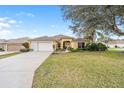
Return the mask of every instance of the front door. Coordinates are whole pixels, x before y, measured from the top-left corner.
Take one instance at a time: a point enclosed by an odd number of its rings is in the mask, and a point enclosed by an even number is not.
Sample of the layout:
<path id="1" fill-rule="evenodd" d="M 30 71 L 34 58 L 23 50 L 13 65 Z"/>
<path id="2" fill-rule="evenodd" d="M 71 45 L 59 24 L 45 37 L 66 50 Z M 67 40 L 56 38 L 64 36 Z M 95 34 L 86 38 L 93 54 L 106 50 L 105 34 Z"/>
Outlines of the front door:
<path id="1" fill-rule="evenodd" d="M 63 48 L 65 49 L 69 47 L 70 47 L 70 41 L 64 41 L 63 44 Z"/>

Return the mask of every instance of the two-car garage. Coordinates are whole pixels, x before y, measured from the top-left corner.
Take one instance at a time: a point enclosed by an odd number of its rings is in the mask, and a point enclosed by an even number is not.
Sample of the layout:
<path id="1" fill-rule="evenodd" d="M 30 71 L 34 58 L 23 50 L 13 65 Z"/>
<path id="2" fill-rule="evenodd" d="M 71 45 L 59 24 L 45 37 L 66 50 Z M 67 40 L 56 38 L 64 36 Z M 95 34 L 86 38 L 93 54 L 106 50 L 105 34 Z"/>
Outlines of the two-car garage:
<path id="1" fill-rule="evenodd" d="M 53 42 L 51 41 L 32 41 L 31 43 L 31 47 L 33 50 L 34 51 L 53 51 Z"/>

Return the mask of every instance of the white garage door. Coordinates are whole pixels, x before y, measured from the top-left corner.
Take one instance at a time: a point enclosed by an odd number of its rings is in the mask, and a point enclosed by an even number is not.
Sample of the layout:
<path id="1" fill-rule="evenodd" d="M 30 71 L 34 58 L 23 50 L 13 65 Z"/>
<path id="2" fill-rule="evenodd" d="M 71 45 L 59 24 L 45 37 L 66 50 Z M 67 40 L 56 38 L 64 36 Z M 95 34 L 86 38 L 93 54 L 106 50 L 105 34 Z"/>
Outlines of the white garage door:
<path id="1" fill-rule="evenodd" d="M 53 47 L 52 42 L 42 42 L 44 43 L 39 43 L 38 46 L 39 49 L 37 50 L 42 51 L 53 51 Z"/>
<path id="2" fill-rule="evenodd" d="M 32 42 L 31 46 L 32 46 L 33 51 L 53 51 L 53 46 L 52 42 Z"/>

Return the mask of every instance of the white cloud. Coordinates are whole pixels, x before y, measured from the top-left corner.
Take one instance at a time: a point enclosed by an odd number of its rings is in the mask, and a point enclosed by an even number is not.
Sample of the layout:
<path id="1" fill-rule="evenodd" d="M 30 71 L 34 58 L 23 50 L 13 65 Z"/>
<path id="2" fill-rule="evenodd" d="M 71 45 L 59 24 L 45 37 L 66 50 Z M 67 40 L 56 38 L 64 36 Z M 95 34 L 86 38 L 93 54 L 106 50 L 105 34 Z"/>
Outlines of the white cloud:
<path id="1" fill-rule="evenodd" d="M 7 38 L 11 36 L 12 35 L 12 31 L 11 30 L 14 24 L 15 27 L 17 25 L 17 21 L 7 17 L 0 17 L 0 38 Z"/>
<path id="2" fill-rule="evenodd" d="M 12 31 L 8 30 L 0 30 L 0 36 L 4 37 L 8 35 L 12 34 Z"/>
<path id="3" fill-rule="evenodd" d="M 10 28 L 12 24 L 16 24 L 17 23 L 16 20 L 11 19 L 7 17 L 0 17 L 0 29 L 5 28 Z"/>
<path id="4" fill-rule="evenodd" d="M 36 16 L 32 13 L 20 12 L 15 14 L 18 16 L 24 16 L 32 17 Z"/>
<path id="5" fill-rule="evenodd" d="M 19 12 L 14 15 L 18 16 L 23 15 L 25 13 L 23 12 Z"/>
<path id="6" fill-rule="evenodd" d="M 25 30 L 21 29 L 17 31 L 21 32 L 25 32 Z"/>
<path id="7" fill-rule="evenodd" d="M 2 30 L 2 27 L 0 27 L 0 30 Z"/>
<path id="8" fill-rule="evenodd" d="M 35 15 L 31 13 L 27 13 L 27 16 L 34 17 Z"/>
<path id="9" fill-rule="evenodd" d="M 33 32 L 39 32 L 37 30 L 33 30 Z"/>
<path id="10" fill-rule="evenodd" d="M 16 20 L 9 20 L 8 23 L 12 24 L 16 24 L 17 23 Z"/>
<path id="11" fill-rule="evenodd" d="M 51 28 L 55 28 L 57 26 L 53 25 L 50 25 Z"/>
<path id="12" fill-rule="evenodd" d="M 8 17 L 1 17 L 0 20 L 0 22 L 3 22 L 9 19 Z"/>
<path id="13" fill-rule="evenodd" d="M 15 27 L 22 27 L 20 25 L 16 24 Z"/>
<path id="14" fill-rule="evenodd" d="M 11 26 L 9 23 L 5 22 L 0 22 L 0 28 L 10 28 Z"/>
<path id="15" fill-rule="evenodd" d="M 22 21 L 17 22 L 20 24 L 24 22 Z"/>

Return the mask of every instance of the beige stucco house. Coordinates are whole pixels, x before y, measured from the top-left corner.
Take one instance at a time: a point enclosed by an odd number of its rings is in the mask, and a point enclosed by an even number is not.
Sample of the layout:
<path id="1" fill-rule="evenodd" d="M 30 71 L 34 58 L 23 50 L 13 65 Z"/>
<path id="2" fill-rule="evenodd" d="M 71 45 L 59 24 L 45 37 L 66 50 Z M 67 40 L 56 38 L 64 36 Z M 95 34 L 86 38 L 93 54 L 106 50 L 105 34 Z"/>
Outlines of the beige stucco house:
<path id="1" fill-rule="evenodd" d="M 25 42 L 29 42 L 30 46 L 30 49 L 33 49 L 33 51 L 53 51 L 59 49 L 66 49 L 68 47 L 74 48 L 75 49 L 80 48 L 80 49 L 84 48 L 85 44 L 82 38 L 76 38 L 64 35 L 56 35 L 54 36 L 45 36 L 39 37 L 32 39 L 29 40 L 29 38 L 21 38 L 6 40 L 0 40 L 0 48 L 2 48 L 6 51 L 20 51 L 20 49 L 25 48 L 21 45 Z"/>
<path id="2" fill-rule="evenodd" d="M 1 38 L 0 43 L 0 48 L 1 48 L 6 51 L 20 51 L 20 49 L 25 48 L 21 45 L 25 42 L 30 42 L 28 40 L 30 39 L 26 37 L 23 38 L 20 38 L 7 40 L 2 40 Z"/>
<path id="3" fill-rule="evenodd" d="M 67 49 L 65 48 L 70 47 L 75 49 L 80 48 L 84 48 L 85 43 L 84 42 L 82 38 L 76 38 L 64 35 L 57 35 L 53 36 L 49 36 L 51 37 L 47 36 L 44 36 L 36 38 L 30 40 L 30 45 L 32 50 L 33 49 L 35 51 L 52 51 L 58 49 Z"/>

